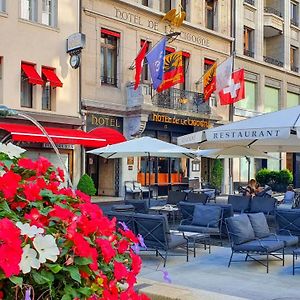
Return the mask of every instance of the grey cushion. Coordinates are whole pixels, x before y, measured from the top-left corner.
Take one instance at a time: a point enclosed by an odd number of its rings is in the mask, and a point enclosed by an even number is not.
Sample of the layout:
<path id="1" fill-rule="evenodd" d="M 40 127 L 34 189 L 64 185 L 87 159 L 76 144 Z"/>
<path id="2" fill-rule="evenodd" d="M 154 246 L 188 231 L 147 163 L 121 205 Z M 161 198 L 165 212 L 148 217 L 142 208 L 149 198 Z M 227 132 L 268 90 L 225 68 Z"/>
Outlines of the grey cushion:
<path id="1" fill-rule="evenodd" d="M 204 227 L 192 225 L 179 225 L 179 228 L 178 226 L 177 230 L 187 232 L 207 233 L 210 234 L 220 234 L 220 231 L 218 227 Z"/>
<path id="2" fill-rule="evenodd" d="M 230 236 L 233 242 L 233 243 L 238 245 L 255 239 L 255 234 L 251 225 L 251 223 L 247 215 L 246 214 L 242 214 L 237 216 L 231 217 L 226 219 Z"/>
<path id="3" fill-rule="evenodd" d="M 220 220 L 222 209 L 218 206 L 195 205 L 195 207 L 192 221 L 192 225 L 201 226 L 218 227 L 219 223 L 220 223 L 219 218 Z"/>
<path id="4" fill-rule="evenodd" d="M 187 243 L 186 239 L 183 236 L 173 235 L 171 233 L 170 238 L 170 239 L 168 243 L 169 249 L 173 249 L 179 246 Z"/>
<path id="5" fill-rule="evenodd" d="M 235 245 L 233 246 L 233 250 L 237 251 L 248 252 L 258 252 L 269 253 L 284 248 L 284 243 L 280 241 L 271 240 L 261 241 L 253 240 L 255 241 L 250 241 L 239 245 Z"/>
<path id="6" fill-rule="evenodd" d="M 252 214 L 248 214 L 248 216 L 255 234 L 255 237 L 259 238 L 263 238 L 269 236 L 270 234 L 269 226 L 268 226 L 266 218 L 264 214 L 262 213 L 256 213 Z"/>
<path id="7" fill-rule="evenodd" d="M 284 243 L 284 246 L 287 247 L 293 246 L 298 244 L 298 237 L 290 235 L 271 235 L 271 236 L 263 238 L 262 240 L 264 241 L 267 240 L 276 240 L 276 239 Z"/>

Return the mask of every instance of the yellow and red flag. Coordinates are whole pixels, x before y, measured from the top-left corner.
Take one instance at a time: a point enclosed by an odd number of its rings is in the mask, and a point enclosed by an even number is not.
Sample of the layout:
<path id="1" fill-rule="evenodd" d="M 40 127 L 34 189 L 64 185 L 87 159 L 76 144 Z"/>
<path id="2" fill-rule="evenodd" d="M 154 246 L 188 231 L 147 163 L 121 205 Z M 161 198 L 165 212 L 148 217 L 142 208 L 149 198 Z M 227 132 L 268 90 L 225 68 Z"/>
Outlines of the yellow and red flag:
<path id="1" fill-rule="evenodd" d="M 175 52 L 165 56 L 163 81 L 157 89 L 158 93 L 169 88 L 177 84 L 178 83 L 183 83 L 184 81 L 184 71 L 183 66 L 182 51 L 178 51 L 180 52 Z"/>
<path id="2" fill-rule="evenodd" d="M 207 101 L 210 97 L 212 93 L 216 90 L 216 78 L 217 62 L 215 62 L 208 70 L 203 76 L 203 86 L 204 100 Z"/>

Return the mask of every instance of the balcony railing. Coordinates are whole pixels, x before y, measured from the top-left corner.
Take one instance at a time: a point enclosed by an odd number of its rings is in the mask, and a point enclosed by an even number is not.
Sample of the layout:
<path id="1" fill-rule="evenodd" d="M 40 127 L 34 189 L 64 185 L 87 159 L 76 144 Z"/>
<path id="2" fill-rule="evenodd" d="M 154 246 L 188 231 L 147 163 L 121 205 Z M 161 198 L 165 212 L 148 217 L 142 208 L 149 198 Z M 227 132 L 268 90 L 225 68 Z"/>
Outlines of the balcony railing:
<path id="1" fill-rule="evenodd" d="M 202 93 L 193 92 L 179 89 L 175 88 L 171 88 L 168 90 L 163 91 L 160 93 L 155 94 L 152 98 L 152 102 L 155 106 L 164 108 L 180 110 L 193 112 L 210 114 L 211 110 L 210 106 L 205 102 Z"/>
<path id="2" fill-rule="evenodd" d="M 282 17 L 282 16 L 281 12 L 276 9 L 272 7 L 264 7 L 264 12 L 267 13 L 273 14 L 278 16 L 281 17 Z"/>
<path id="3" fill-rule="evenodd" d="M 298 27 L 299 25 L 298 21 L 294 19 L 291 19 L 290 21 L 292 26 L 293 25 Z"/>
<path id="4" fill-rule="evenodd" d="M 283 67 L 284 64 L 282 64 L 284 63 L 272 57 L 266 56 L 263 57 L 265 62 L 275 65 L 279 67 Z"/>
<path id="5" fill-rule="evenodd" d="M 293 66 L 292 64 L 291 69 L 293 72 L 297 72 L 298 73 L 299 72 L 299 68 L 297 66 Z"/>
<path id="6" fill-rule="evenodd" d="M 255 6 L 255 0 L 244 0 L 244 2 L 250 4 L 250 5 Z"/>
<path id="7" fill-rule="evenodd" d="M 101 76 L 101 84 L 105 84 L 110 85 L 117 86 L 118 82 L 117 78 L 114 78 L 105 76 Z"/>
<path id="8" fill-rule="evenodd" d="M 244 49 L 244 55 L 248 56 L 253 58 L 254 56 L 254 52 L 250 50 Z"/>

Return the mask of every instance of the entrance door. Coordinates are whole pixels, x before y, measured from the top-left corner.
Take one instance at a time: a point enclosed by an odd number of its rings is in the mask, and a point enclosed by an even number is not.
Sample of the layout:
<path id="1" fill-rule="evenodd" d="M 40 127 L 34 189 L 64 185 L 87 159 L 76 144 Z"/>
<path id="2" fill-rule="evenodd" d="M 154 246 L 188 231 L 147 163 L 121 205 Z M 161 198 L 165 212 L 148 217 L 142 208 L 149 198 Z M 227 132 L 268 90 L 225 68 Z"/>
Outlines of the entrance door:
<path id="1" fill-rule="evenodd" d="M 99 158 L 99 180 L 98 195 L 113 196 L 117 195 L 116 194 L 115 187 L 115 160 L 113 159 L 107 159 L 100 157 Z"/>
<path id="2" fill-rule="evenodd" d="M 96 155 L 91 154 L 87 154 L 86 158 L 87 160 L 86 167 L 87 165 L 87 171 L 86 169 L 87 174 L 91 177 L 94 183 L 96 190 L 96 195 L 98 195 L 98 189 L 99 177 L 98 168 L 99 170 L 98 156 Z"/>

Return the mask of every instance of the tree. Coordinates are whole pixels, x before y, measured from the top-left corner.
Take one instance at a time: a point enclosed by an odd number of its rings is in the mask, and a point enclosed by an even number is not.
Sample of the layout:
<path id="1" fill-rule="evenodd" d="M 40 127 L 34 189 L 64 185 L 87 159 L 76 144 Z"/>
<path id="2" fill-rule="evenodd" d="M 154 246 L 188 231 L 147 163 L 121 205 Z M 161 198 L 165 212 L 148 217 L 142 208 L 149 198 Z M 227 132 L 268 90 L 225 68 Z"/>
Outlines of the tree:
<path id="1" fill-rule="evenodd" d="M 94 196 L 96 193 L 96 189 L 94 183 L 92 179 L 89 175 L 85 174 L 80 178 L 80 179 L 77 186 L 77 189 L 90 196 Z"/>
<path id="2" fill-rule="evenodd" d="M 210 182 L 213 187 L 219 190 L 221 190 L 223 175 L 223 170 L 224 172 L 222 161 L 218 159 L 216 159 L 215 161 L 214 159 L 214 164 L 212 169 L 211 178 L 211 182 Z"/>

